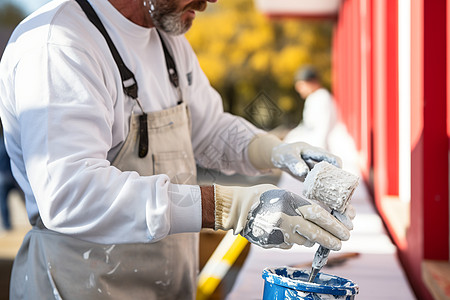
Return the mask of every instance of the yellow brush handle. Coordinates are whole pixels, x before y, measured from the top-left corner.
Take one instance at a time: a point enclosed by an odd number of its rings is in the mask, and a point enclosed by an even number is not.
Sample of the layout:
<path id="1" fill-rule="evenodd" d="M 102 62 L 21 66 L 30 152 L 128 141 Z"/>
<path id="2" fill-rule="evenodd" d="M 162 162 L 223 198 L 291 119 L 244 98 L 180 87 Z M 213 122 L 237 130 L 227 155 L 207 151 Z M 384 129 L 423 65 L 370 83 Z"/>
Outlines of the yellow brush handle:
<path id="1" fill-rule="evenodd" d="M 199 274 L 197 286 L 197 300 L 201 300 L 208 299 L 209 297 L 215 290 L 230 268 L 242 252 L 249 241 L 239 235 L 233 235 L 232 231 L 228 231 Z"/>

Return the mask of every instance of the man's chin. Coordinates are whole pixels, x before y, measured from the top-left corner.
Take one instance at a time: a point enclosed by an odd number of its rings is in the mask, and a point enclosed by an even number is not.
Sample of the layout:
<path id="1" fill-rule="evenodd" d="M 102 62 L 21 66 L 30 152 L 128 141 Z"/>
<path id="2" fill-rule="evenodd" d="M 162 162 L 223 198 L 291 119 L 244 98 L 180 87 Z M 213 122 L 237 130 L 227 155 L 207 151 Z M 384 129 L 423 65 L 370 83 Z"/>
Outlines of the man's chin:
<path id="1" fill-rule="evenodd" d="M 184 26 L 175 28 L 165 28 L 157 27 L 158 29 L 168 34 L 173 36 L 177 36 L 185 34 L 192 26 L 192 22 L 189 22 L 189 24 L 184 24 Z"/>

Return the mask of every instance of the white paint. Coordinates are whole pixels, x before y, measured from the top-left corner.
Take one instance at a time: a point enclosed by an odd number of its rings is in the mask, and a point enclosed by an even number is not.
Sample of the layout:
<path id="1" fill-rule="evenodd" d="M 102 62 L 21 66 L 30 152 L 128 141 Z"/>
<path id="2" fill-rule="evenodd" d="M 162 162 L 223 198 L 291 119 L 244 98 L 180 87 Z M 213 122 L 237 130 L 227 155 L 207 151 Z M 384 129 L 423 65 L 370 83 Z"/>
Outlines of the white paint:
<path id="1" fill-rule="evenodd" d="M 398 67 L 399 73 L 398 77 L 399 91 L 399 175 L 399 199 L 404 202 L 409 202 L 411 198 L 411 126 L 411 38 L 411 0 L 398 0 Z"/>
<path id="2" fill-rule="evenodd" d="M 214 266 L 214 268 L 210 268 L 208 271 L 210 277 L 221 279 L 225 276 L 230 268 L 230 264 L 226 261 L 224 260 L 220 260 L 222 261 L 218 261 Z"/>
<path id="3" fill-rule="evenodd" d="M 89 276 L 87 286 L 85 287 L 90 288 L 94 288 L 96 285 L 95 280 L 95 276 L 92 272 Z"/>
<path id="4" fill-rule="evenodd" d="M 113 251 L 116 246 L 117 245 L 111 245 L 110 247 L 105 250 L 105 256 L 106 254 L 105 261 L 107 263 L 109 263 L 110 257 L 111 252 Z"/>
<path id="5" fill-rule="evenodd" d="M 280 198 L 274 198 L 270 200 L 269 203 L 272 204 L 273 204 L 280 200 Z"/>
<path id="6" fill-rule="evenodd" d="M 282 219 L 280 213 L 271 213 L 266 211 L 257 215 L 256 218 L 252 217 L 253 223 L 251 230 L 254 237 L 258 238 L 258 241 L 252 241 L 252 243 L 260 246 L 265 248 L 278 247 L 283 246 L 280 244 L 272 244 L 268 245 L 267 242 L 268 233 L 269 233 L 275 230 L 278 230 L 282 232 L 284 236 L 284 244 L 290 245 L 289 240 L 285 238 L 290 236 L 288 234 L 286 237 L 286 233 L 284 229 L 275 225 Z"/>
<path id="7" fill-rule="evenodd" d="M 51 270 L 51 266 L 49 262 L 47 265 L 47 274 L 50 284 L 52 288 L 53 296 L 55 300 L 62 300 L 62 297 L 61 297 L 54 281 L 52 275 L 50 271 Z"/>
<path id="8" fill-rule="evenodd" d="M 313 268 L 317 269 L 321 269 L 326 264 L 328 260 L 328 256 L 330 252 L 328 249 L 322 247 L 318 247 L 320 248 L 316 251 L 312 264 Z"/>
<path id="9" fill-rule="evenodd" d="M 166 281 L 164 281 L 158 280 L 160 281 L 155 281 L 156 286 L 157 285 L 161 285 L 165 287 L 169 285 L 170 284 L 170 280 Z"/>
<path id="10" fill-rule="evenodd" d="M 110 275 L 114 273 L 115 273 L 115 272 L 120 265 L 122 263 L 120 262 L 110 271 L 106 273 L 109 275 Z"/>
<path id="11" fill-rule="evenodd" d="M 83 253 L 83 259 L 85 260 L 89 259 L 90 254 L 92 250 L 93 249 L 89 249 L 89 250 Z"/>
<path id="12" fill-rule="evenodd" d="M 319 201 L 324 204 L 335 210 L 342 213 L 346 208 L 351 197 L 358 184 L 359 177 L 344 170 L 336 167 L 324 161 L 322 161 L 314 166 L 314 167 L 308 174 L 305 179 L 304 184 L 305 189 L 304 194 L 307 198 Z"/>

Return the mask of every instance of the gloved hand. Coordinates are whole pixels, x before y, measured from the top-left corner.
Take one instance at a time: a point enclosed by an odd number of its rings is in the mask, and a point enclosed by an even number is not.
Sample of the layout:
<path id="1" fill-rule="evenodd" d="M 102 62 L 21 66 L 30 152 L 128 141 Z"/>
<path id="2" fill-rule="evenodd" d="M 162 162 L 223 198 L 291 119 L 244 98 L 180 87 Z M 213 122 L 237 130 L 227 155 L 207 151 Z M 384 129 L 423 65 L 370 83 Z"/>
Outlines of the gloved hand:
<path id="1" fill-rule="evenodd" d="M 353 228 L 353 222 L 352 222 L 356 215 L 356 212 L 354 208 L 351 204 L 349 204 L 346 209 L 343 213 L 340 213 L 336 211 L 333 212 L 333 214 L 348 230 L 352 230 Z"/>
<path id="2" fill-rule="evenodd" d="M 340 158 L 320 148 L 315 147 L 303 142 L 297 142 L 295 143 L 287 144 L 285 143 L 273 148 L 271 160 L 274 166 L 283 170 L 303 181 L 308 173 L 314 166 L 317 163 L 321 161 L 326 161 L 340 168 L 342 164 Z"/>
<path id="3" fill-rule="evenodd" d="M 284 143 L 275 136 L 270 134 L 256 135 L 248 145 L 248 154 L 251 162 L 255 168 L 262 170 L 274 168 L 275 167 L 287 172 L 303 182 L 309 171 L 317 163 L 321 161 L 326 161 L 338 167 L 342 165 L 340 158 L 320 148 L 314 147 L 304 142 L 290 143 L 291 144 Z"/>
<path id="4" fill-rule="evenodd" d="M 309 199 L 308 200 L 320 206 L 330 213 L 344 225 L 349 231 L 353 230 L 354 226 L 353 225 L 353 221 L 356 215 L 356 212 L 352 204 L 348 204 L 345 211 L 341 213 L 335 210 L 331 211 L 331 209 L 322 203 L 319 203 L 321 202 Z"/>
<path id="5" fill-rule="evenodd" d="M 266 184 L 249 187 L 238 187 L 215 185 L 215 229 L 229 230 L 233 229 L 235 234 L 239 233 L 253 243 L 266 248 L 277 247 L 287 249 L 291 247 L 294 243 L 311 247 L 314 243 L 318 243 L 329 249 L 336 250 L 341 249 L 341 240 L 348 240 L 350 234 L 347 228 L 323 208 L 293 193 L 279 189 L 275 186 Z"/>

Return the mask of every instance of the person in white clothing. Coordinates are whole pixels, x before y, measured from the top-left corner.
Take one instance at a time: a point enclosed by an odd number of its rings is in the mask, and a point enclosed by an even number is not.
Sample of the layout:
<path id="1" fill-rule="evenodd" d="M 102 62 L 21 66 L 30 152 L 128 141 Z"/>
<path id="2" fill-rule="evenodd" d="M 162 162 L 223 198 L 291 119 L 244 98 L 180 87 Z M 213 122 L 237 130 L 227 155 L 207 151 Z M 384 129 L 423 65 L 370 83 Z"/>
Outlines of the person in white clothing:
<path id="1" fill-rule="evenodd" d="M 301 98 L 305 100 L 302 115 L 302 121 L 293 129 L 288 133 L 284 139 L 285 142 L 289 143 L 301 141 L 309 143 L 311 145 L 325 149 L 330 151 L 330 135 L 338 121 L 336 105 L 332 96 L 328 90 L 322 86 L 320 77 L 316 68 L 310 65 L 306 65 L 299 68 L 295 76 L 295 90 L 300 94 Z"/>
<path id="2" fill-rule="evenodd" d="M 342 240 L 349 239 L 349 230 L 321 207 L 304 198 L 269 184 L 247 187 L 225 186 L 197 186 L 195 165 L 254 176 L 278 167 L 303 180 L 314 162 L 324 160 L 339 166 L 339 158 L 303 142 L 287 144 L 255 127 L 243 119 L 223 112 L 220 96 L 209 84 L 192 49 L 183 35 L 190 27 L 197 12 L 206 9 L 207 0 L 54 0 L 27 17 L 14 31 L 0 63 L 0 115 L 4 126 L 6 146 L 14 175 L 25 194 L 28 217 L 33 228 L 26 236 L 14 262 L 10 291 L 10 299 L 194 299 L 198 260 L 198 232 L 203 228 L 235 231 L 259 246 L 289 248 L 294 244 L 310 246 L 317 243 L 331 249 L 340 249 Z"/>

